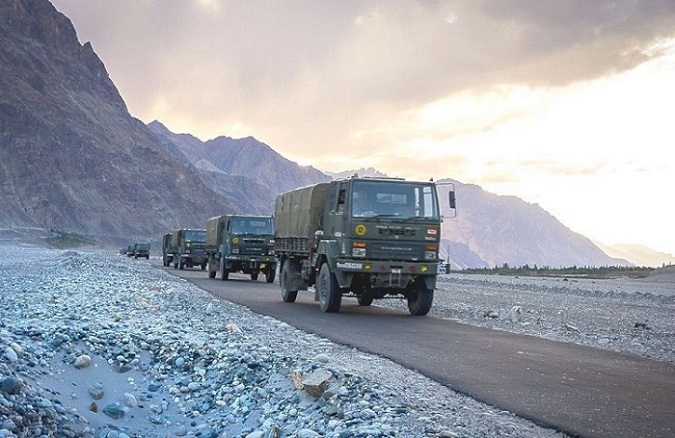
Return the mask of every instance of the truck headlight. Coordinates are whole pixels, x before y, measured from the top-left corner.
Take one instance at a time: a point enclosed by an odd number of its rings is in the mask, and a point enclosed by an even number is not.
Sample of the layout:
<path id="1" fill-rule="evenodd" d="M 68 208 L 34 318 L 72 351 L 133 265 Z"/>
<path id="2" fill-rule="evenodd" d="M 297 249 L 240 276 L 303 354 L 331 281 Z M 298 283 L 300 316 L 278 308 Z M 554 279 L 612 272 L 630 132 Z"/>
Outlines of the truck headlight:
<path id="1" fill-rule="evenodd" d="M 435 260 L 437 257 L 437 252 L 435 251 L 425 251 L 425 259 L 428 260 Z"/>

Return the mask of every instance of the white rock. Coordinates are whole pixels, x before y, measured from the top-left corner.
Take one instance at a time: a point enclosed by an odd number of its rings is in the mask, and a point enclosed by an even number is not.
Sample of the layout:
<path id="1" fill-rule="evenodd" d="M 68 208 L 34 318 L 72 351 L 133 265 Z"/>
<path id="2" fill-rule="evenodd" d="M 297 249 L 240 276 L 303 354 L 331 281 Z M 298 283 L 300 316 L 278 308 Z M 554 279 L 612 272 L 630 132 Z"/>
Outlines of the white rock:
<path id="1" fill-rule="evenodd" d="M 91 363 L 92 360 L 90 356 L 86 355 L 81 355 L 76 358 L 76 359 L 74 363 L 74 367 L 80 369 L 88 367 Z"/>

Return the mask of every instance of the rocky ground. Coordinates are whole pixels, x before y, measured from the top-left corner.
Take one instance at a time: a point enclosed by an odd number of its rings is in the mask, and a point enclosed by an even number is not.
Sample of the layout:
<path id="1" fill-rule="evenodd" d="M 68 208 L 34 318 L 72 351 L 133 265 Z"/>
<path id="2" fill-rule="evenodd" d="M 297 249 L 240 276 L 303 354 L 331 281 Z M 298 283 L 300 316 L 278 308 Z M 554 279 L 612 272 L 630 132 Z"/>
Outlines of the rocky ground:
<path id="1" fill-rule="evenodd" d="M 145 262 L 106 252 L 63 251 L 0 245 L 0 437 L 250 437 L 559 437 L 565 436 L 455 392 L 385 359 L 327 341 L 237 305 L 217 299 L 193 285 Z M 660 360 L 673 362 L 675 286 L 662 282 L 660 287 L 624 281 L 613 283 L 452 275 L 441 278 L 432 314 L 501 329 L 632 352 Z"/>

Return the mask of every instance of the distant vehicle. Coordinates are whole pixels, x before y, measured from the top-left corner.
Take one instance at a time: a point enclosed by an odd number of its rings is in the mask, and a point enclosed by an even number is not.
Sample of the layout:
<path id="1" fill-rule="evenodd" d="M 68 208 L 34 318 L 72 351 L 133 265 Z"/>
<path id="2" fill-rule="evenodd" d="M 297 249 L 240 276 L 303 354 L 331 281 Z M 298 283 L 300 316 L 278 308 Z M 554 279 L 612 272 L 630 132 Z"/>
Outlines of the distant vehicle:
<path id="1" fill-rule="evenodd" d="M 125 252 L 128 257 L 133 257 L 134 255 L 133 245 L 128 245 L 126 249 L 126 252 Z"/>
<path id="2" fill-rule="evenodd" d="M 163 266 L 167 267 L 171 265 L 173 260 L 173 257 L 175 250 L 172 246 L 172 233 L 167 233 L 163 235 L 162 242 L 162 254 Z"/>
<path id="3" fill-rule="evenodd" d="M 441 216 L 435 183 L 410 181 L 392 178 L 361 178 L 356 176 L 293 190 L 279 195 L 276 200 L 275 217 L 276 222 L 275 251 L 281 265 L 280 284 L 283 302 L 295 302 L 299 290 L 307 290 L 309 286 L 315 286 L 315 300 L 319 301 L 321 312 L 339 312 L 342 296 L 355 296 L 361 306 L 369 306 L 375 299 L 402 296 L 407 300 L 409 312 L 413 315 L 426 315 L 431 309 L 439 264 L 439 248 L 441 233 Z M 449 207 L 455 211 L 454 188 L 449 195 Z"/>
<path id="4" fill-rule="evenodd" d="M 149 259 L 150 250 L 151 244 L 148 242 L 135 242 L 132 248 L 132 254 L 136 259 L 140 258 L 144 258 Z"/>
<path id="5" fill-rule="evenodd" d="M 274 253 L 274 218 L 270 216 L 224 215 L 209 219 L 207 223 L 206 252 L 208 257 L 209 277 L 214 279 L 219 271 L 221 280 L 228 280 L 230 272 L 241 272 L 250 275 L 251 280 L 256 281 L 260 274 L 264 274 L 267 283 L 274 282 L 276 271 L 276 261 Z"/>
<path id="6" fill-rule="evenodd" d="M 178 269 L 191 268 L 199 265 L 203 271 L 206 268 L 207 260 L 205 253 L 205 247 L 206 229 L 180 229 L 173 232 L 171 244 L 173 250 L 172 261 L 174 268 Z"/>

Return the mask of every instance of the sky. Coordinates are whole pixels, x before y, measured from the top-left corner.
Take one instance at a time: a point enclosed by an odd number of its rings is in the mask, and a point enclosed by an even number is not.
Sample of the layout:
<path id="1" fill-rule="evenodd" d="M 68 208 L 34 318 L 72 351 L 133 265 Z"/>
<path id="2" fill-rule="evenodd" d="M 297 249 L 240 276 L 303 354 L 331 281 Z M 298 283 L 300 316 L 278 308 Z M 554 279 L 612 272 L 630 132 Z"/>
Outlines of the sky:
<path id="1" fill-rule="evenodd" d="M 450 178 L 502 195 L 512 195 L 539 205 L 571 229 L 603 244 L 637 244 L 675 255 L 675 32 L 675 1 L 622 0 L 459 0 L 342 0 L 338 1 L 270 0 L 51 0 L 55 7 L 71 19 L 81 43 L 91 42 L 133 115 L 147 123 L 157 119 L 175 133 L 189 133 L 205 141 L 222 135 L 234 138 L 254 136 L 290 160 L 331 172 L 371 166 L 389 175 L 424 180 Z M 458 192 L 458 211 L 461 215 L 461 196 Z"/>

